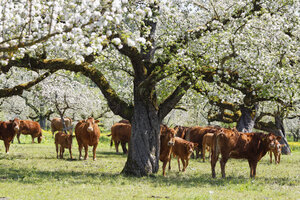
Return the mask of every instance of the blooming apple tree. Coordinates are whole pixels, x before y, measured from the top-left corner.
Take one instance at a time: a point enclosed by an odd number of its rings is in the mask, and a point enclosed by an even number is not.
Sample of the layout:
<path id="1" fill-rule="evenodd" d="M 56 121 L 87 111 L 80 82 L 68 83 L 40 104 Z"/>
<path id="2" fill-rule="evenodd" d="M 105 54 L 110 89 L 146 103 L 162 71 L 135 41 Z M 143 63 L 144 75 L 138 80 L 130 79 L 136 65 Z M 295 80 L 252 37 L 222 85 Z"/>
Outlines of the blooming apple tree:
<path id="1" fill-rule="evenodd" d="M 268 2 L 257 0 L 239 1 L 241 0 L 199 1 L 182 0 L 166 1 L 153 0 L 139 1 L 116 0 L 92 1 L 28 1 L 22 0 L 17 2 L 5 1 L 1 3 L 1 17 L 3 22 L 0 26 L 2 32 L 0 44 L 1 72 L 6 73 L 14 66 L 31 70 L 45 70 L 50 74 L 62 69 L 82 74 L 92 80 L 100 89 L 113 113 L 131 121 L 132 128 L 131 146 L 123 173 L 139 176 L 149 175 L 158 171 L 160 141 L 160 124 L 165 117 L 177 104 L 191 87 L 197 88 L 202 92 L 208 88 L 215 88 L 219 91 L 226 90 L 231 92 L 217 92 L 220 99 L 225 99 L 226 94 L 237 93 L 226 98 L 235 98 L 244 104 L 257 95 L 267 98 L 279 94 L 280 85 L 273 90 L 274 83 L 278 83 L 279 76 L 289 75 L 297 67 L 299 51 L 296 44 L 299 37 L 299 24 L 297 20 L 297 1 L 276 1 Z M 245 95 L 241 90 L 246 91 L 249 87 L 253 89 Z M 275 75 L 274 81 L 268 82 Z M 9 18 L 5 12 L 10 12 Z"/>

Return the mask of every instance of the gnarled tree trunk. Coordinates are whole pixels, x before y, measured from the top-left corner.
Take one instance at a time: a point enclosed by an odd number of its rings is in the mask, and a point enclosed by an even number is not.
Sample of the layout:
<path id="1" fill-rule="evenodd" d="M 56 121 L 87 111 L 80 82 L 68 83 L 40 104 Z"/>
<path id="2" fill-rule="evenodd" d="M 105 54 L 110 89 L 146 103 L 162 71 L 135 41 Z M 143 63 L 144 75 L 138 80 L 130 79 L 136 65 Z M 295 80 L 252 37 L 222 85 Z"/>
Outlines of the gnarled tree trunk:
<path id="1" fill-rule="evenodd" d="M 146 176 L 157 172 L 159 168 L 159 158 L 160 136 L 160 122 L 157 109 L 150 100 L 151 98 L 146 98 L 140 94 L 139 87 L 135 83 L 134 100 L 134 111 L 132 121 L 131 119 L 132 129 L 131 139 L 130 141 L 127 161 L 124 168 L 122 172 L 127 175 L 140 176 Z"/>
<path id="2" fill-rule="evenodd" d="M 242 105 L 240 109 L 242 113 L 241 117 L 240 118 L 237 123 L 237 127 L 236 127 L 238 131 L 243 132 L 252 132 L 253 128 L 254 128 L 255 122 L 257 116 L 258 104 L 256 104 L 252 107 L 250 108 L 243 105 Z"/>
<path id="3" fill-rule="evenodd" d="M 282 149 L 282 154 L 289 155 L 291 152 L 291 150 L 287 141 L 286 136 L 285 130 L 283 122 L 283 119 L 279 116 L 281 115 L 276 115 L 275 118 L 275 123 L 276 129 L 274 130 L 274 134 L 278 136 L 280 136 L 283 138 L 279 141 L 281 144 L 285 144 L 284 148 L 283 146 Z"/>

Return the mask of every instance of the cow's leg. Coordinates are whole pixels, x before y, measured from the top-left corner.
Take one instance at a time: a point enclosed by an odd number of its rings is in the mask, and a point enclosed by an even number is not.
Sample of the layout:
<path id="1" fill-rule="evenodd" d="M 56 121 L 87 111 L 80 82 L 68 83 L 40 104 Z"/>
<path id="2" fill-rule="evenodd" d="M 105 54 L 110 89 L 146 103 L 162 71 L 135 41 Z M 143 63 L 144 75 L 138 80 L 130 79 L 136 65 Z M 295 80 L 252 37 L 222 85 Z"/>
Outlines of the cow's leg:
<path id="1" fill-rule="evenodd" d="M 79 151 L 79 160 L 83 159 L 82 158 L 82 151 L 83 145 L 80 143 L 78 143 Z"/>
<path id="2" fill-rule="evenodd" d="M 8 141 L 4 140 L 4 142 L 6 154 L 9 154 L 9 150 L 10 144 Z"/>
<path id="3" fill-rule="evenodd" d="M 64 149 L 64 148 L 61 144 L 60 146 L 60 158 L 63 159 Z"/>
<path id="4" fill-rule="evenodd" d="M 204 143 L 202 147 L 203 163 L 204 161 L 205 163 L 205 154 L 206 148 L 206 144 Z"/>
<path id="5" fill-rule="evenodd" d="M 185 163 L 185 167 L 186 169 L 189 163 L 189 159 L 186 159 Z"/>
<path id="6" fill-rule="evenodd" d="M 184 159 L 185 158 L 181 158 L 182 166 L 183 166 L 182 170 L 184 173 L 187 165 L 187 164 Z"/>
<path id="7" fill-rule="evenodd" d="M 179 171 L 181 171 L 180 166 L 180 160 L 178 159 L 180 159 L 178 155 L 177 157 L 178 167 Z"/>
<path id="8" fill-rule="evenodd" d="M 57 158 L 58 160 L 58 144 L 54 144 L 56 145 L 56 148 Z"/>
<path id="9" fill-rule="evenodd" d="M 272 163 L 272 151 L 269 151 L 270 157 L 270 163 Z M 276 162 L 276 159 L 275 160 Z"/>
<path id="10" fill-rule="evenodd" d="M 31 135 L 32 139 L 32 143 L 34 143 L 34 139 L 33 135 Z"/>
<path id="11" fill-rule="evenodd" d="M 218 161 L 219 153 L 215 151 L 212 149 L 211 160 L 211 166 L 212 174 L 212 178 L 215 178 L 216 177 L 215 168 L 217 161 Z"/>
<path id="12" fill-rule="evenodd" d="M 118 141 L 114 141 L 115 145 L 116 152 L 118 153 L 118 147 L 120 142 Z"/>
<path id="13" fill-rule="evenodd" d="M 126 142 L 121 142 L 122 149 L 124 154 L 127 154 Z"/>
<path id="14" fill-rule="evenodd" d="M 168 162 L 169 161 L 163 161 L 163 167 L 162 165 L 163 171 L 163 176 L 166 176 L 165 171 L 166 166 Z"/>
<path id="15" fill-rule="evenodd" d="M 85 161 L 88 157 L 88 145 L 86 143 L 84 146 L 85 154 L 84 159 Z"/>
<path id="16" fill-rule="evenodd" d="M 168 169 L 171 170 L 171 157 L 169 161 L 169 165 Z"/>
<path id="17" fill-rule="evenodd" d="M 280 163 L 280 159 L 281 155 L 280 153 L 278 156 L 278 165 Z"/>
<path id="18" fill-rule="evenodd" d="M 17 133 L 17 138 L 19 145 L 20 143 L 20 133 Z"/>
<path id="19" fill-rule="evenodd" d="M 73 159 L 72 156 L 72 151 L 70 146 L 69 151 L 71 161 Z"/>
<path id="20" fill-rule="evenodd" d="M 256 172 L 257 162 L 253 162 L 253 174 L 252 178 L 255 178 L 256 174 Z"/>
<path id="21" fill-rule="evenodd" d="M 93 159 L 95 162 L 96 158 L 96 149 L 98 144 L 95 144 L 93 147 Z"/>
<path id="22" fill-rule="evenodd" d="M 225 173 L 225 166 L 228 159 L 227 157 L 223 156 L 222 157 L 220 161 L 221 168 L 222 178 L 225 178 L 226 174 Z"/>
<path id="23" fill-rule="evenodd" d="M 255 165 L 255 162 L 250 160 L 248 160 L 249 165 L 250 169 L 250 178 L 254 178 L 255 176 L 256 170 L 256 166 L 257 162 Z"/>
<path id="24" fill-rule="evenodd" d="M 211 152 L 212 150 L 210 146 L 209 149 L 209 158 L 207 159 L 211 160 Z"/>

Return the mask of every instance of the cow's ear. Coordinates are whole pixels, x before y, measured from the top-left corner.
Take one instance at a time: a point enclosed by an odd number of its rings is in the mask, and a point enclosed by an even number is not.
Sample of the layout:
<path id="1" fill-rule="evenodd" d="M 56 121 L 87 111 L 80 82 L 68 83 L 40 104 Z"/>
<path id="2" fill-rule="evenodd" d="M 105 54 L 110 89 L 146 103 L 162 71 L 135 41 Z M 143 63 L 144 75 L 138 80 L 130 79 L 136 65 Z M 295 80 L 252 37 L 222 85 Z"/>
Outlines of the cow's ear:
<path id="1" fill-rule="evenodd" d="M 281 136 L 276 136 L 276 140 L 280 141 L 282 138 Z"/>
<path id="2" fill-rule="evenodd" d="M 101 122 L 98 120 L 93 121 L 96 123 L 97 123 Z"/>

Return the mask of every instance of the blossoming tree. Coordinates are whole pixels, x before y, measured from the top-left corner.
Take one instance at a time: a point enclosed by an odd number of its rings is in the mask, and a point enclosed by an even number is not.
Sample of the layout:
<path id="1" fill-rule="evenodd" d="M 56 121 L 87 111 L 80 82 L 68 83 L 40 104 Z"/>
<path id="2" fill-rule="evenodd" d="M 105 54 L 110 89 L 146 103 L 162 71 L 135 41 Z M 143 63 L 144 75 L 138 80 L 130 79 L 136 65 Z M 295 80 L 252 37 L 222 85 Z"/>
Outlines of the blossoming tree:
<path id="1" fill-rule="evenodd" d="M 210 74 L 223 74 L 227 78 L 229 71 L 238 71 L 239 76 L 234 76 L 237 84 L 248 84 L 241 77 L 249 77 L 248 82 L 255 82 L 263 77 L 254 71 L 265 69 L 266 78 L 272 74 L 273 62 L 273 48 L 269 49 L 269 40 L 264 39 L 276 33 L 283 33 L 276 36 L 279 42 L 288 39 L 286 35 L 299 33 L 291 29 L 294 25 L 299 26 L 298 21 L 293 21 L 294 11 L 297 7 L 297 2 L 285 2 L 278 1 L 267 2 L 258 0 L 240 1 L 202 1 L 196 2 L 175 0 L 170 2 L 157 0 L 137 1 L 118 0 L 90 1 L 57 0 L 55 1 L 21 0 L 17 2 L 2 1 L 0 10 L 2 22 L 0 26 L 1 33 L 0 44 L 1 72 L 6 73 L 13 66 L 34 70 L 46 70 L 49 74 L 62 69 L 81 73 L 92 80 L 100 89 L 107 101 L 109 107 L 115 114 L 131 121 L 132 125 L 132 132 L 131 143 L 127 160 L 123 173 L 138 176 L 149 175 L 158 171 L 160 141 L 160 124 L 164 118 L 180 100 L 192 85 L 214 79 Z M 116 61 L 112 70 L 118 70 L 131 77 L 132 83 L 125 87 L 131 89 L 132 98 L 120 95 L 119 87 L 114 82 L 121 82 L 106 75 L 107 70 L 106 63 L 114 59 Z M 295 40 L 291 40 L 282 44 L 289 44 L 284 54 L 285 63 L 289 63 L 289 58 L 296 61 Z M 292 70 L 292 65 L 286 64 L 285 67 Z M 260 33 L 263 28 L 269 29 Z"/>

